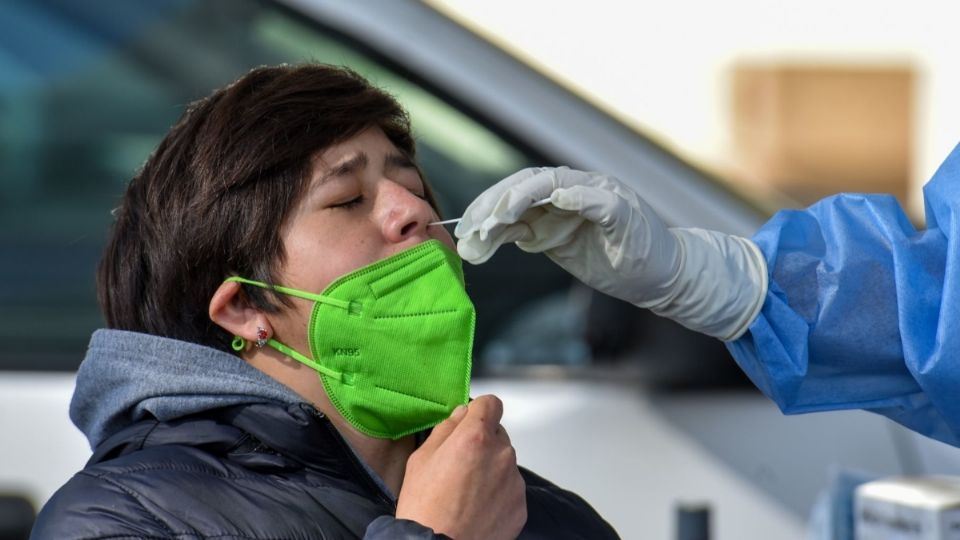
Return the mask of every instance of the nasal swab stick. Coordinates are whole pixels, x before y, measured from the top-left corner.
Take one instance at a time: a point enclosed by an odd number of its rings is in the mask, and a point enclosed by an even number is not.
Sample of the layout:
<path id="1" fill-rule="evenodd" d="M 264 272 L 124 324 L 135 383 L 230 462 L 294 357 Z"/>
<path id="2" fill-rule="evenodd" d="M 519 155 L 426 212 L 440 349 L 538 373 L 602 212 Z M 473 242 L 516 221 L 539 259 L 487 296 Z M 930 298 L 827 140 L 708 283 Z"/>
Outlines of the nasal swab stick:
<path id="1" fill-rule="evenodd" d="M 433 222 L 427 224 L 427 226 L 440 225 L 444 225 L 448 224 L 459 223 L 463 217 Z M 549 196 L 546 198 L 542 199 L 535 202 L 529 208 L 540 207 L 549 204 L 551 200 Z"/>

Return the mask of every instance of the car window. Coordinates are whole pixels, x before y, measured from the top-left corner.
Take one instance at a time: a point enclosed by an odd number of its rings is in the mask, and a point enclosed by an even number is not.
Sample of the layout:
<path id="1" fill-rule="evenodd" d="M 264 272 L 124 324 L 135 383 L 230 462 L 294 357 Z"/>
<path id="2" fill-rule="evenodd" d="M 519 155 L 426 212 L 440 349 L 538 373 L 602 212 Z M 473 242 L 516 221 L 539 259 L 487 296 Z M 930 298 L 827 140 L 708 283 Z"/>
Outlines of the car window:
<path id="1" fill-rule="evenodd" d="M 82 357 L 91 331 L 103 325 L 95 303 L 94 275 L 112 214 L 126 183 L 188 104 L 258 65 L 286 62 L 318 61 L 349 66 L 397 96 L 411 114 L 422 166 L 448 216 L 457 216 L 483 188 L 525 166 L 550 164 L 454 106 L 448 96 L 439 95 L 356 44 L 317 24 L 264 1 L 234 0 L 223 2 L 160 0 L 145 3 L 114 0 L 91 2 L 13 0 L 0 5 L 0 62 L 0 174 L 3 181 L 0 214 L 0 369 L 74 370 Z M 477 359 L 509 363 L 521 357 L 564 363 L 584 361 L 583 345 L 551 342 L 539 354 L 519 354 L 517 347 L 529 349 L 530 336 L 550 335 L 569 300 L 570 279 L 544 257 L 532 257 L 509 247 L 487 265 L 466 268 L 468 285 L 478 309 Z M 532 323 L 520 340 L 509 337 Z"/>

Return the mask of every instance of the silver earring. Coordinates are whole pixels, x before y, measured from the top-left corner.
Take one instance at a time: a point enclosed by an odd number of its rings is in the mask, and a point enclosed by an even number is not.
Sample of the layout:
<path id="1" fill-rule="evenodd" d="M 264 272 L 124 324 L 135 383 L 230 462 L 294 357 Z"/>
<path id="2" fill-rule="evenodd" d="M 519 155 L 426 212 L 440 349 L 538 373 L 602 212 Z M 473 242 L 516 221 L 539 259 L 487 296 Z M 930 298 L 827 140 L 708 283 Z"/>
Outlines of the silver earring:
<path id="1" fill-rule="evenodd" d="M 268 336 L 267 331 L 262 327 L 257 326 L 257 339 L 255 344 L 258 349 L 262 349 L 265 344 L 266 346 Z"/>

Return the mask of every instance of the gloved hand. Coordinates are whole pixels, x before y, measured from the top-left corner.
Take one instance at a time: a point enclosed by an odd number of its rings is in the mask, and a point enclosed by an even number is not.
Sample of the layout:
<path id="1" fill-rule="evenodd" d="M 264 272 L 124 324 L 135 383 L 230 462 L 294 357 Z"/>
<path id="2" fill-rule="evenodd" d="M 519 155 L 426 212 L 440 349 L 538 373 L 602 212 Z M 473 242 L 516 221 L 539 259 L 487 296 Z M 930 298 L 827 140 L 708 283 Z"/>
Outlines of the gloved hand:
<path id="1" fill-rule="evenodd" d="M 489 188 L 468 207 L 455 231 L 460 257 L 476 265 L 488 260 L 500 245 L 511 241 L 527 252 L 542 252 L 590 287 L 672 319 L 692 329 L 727 341 L 739 338 L 758 315 L 767 291 L 767 270 L 763 254 L 751 240 L 704 229 L 668 228 L 636 192 L 611 176 L 562 168 L 525 168 Z M 531 209 L 533 202 L 549 197 L 551 204 Z"/>

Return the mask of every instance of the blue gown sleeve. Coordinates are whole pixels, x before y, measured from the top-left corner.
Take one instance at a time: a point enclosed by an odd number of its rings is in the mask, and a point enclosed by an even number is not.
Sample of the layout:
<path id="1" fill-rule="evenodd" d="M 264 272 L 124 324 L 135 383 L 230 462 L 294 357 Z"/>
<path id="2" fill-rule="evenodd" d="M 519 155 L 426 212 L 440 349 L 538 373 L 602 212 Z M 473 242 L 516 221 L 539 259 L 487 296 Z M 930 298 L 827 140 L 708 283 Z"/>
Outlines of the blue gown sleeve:
<path id="1" fill-rule="evenodd" d="M 884 195 L 844 194 L 825 199 L 804 210 L 783 211 L 775 215 L 754 237 L 767 259 L 770 286 L 761 312 L 744 336 L 726 344 L 737 362 L 755 384 L 787 414 L 858 407 L 884 415 L 913 430 L 955 446 L 960 446 L 960 230 L 960 145 L 948 157 L 924 189 L 927 229 L 916 231 L 894 198 Z"/>

